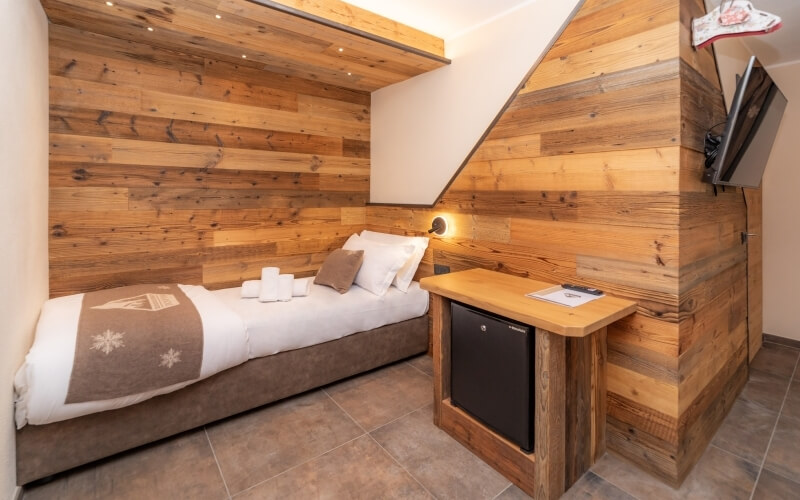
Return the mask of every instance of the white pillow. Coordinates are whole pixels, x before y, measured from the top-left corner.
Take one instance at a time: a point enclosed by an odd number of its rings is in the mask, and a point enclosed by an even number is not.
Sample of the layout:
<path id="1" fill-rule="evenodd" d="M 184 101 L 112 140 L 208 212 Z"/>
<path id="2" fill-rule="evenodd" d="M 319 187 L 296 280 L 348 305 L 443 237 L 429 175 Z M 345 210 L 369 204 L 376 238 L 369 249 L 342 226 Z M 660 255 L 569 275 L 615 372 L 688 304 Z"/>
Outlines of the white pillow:
<path id="1" fill-rule="evenodd" d="M 354 233 L 343 246 L 343 250 L 364 250 L 363 262 L 355 278 L 354 283 L 378 296 L 385 294 L 397 273 L 413 253 L 415 248 L 413 245 L 389 245 L 363 239 Z"/>
<path id="2" fill-rule="evenodd" d="M 415 249 L 412 255 L 398 272 L 393 281 L 392 284 L 402 291 L 407 292 L 409 286 L 423 257 L 429 242 L 429 238 L 421 236 L 417 237 L 404 236 L 384 233 L 374 232 L 365 230 L 360 233 L 361 238 L 367 240 L 385 244 L 402 245 L 413 245 Z"/>

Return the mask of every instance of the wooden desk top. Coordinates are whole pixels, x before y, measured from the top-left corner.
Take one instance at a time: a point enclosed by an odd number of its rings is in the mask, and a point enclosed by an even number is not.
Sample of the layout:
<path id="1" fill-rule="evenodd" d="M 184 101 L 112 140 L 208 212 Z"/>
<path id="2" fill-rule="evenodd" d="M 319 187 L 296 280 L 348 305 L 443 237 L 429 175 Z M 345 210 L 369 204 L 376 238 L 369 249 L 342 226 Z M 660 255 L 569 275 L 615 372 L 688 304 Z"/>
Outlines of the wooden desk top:
<path id="1" fill-rule="evenodd" d="M 598 299 L 574 308 L 526 297 L 525 294 L 554 286 L 553 284 L 478 268 L 469 270 L 427 277 L 420 280 L 421 287 L 430 292 L 539 328 L 558 334 L 571 337 L 584 337 L 609 324 L 634 312 L 637 306 L 634 302 L 606 295 Z"/>

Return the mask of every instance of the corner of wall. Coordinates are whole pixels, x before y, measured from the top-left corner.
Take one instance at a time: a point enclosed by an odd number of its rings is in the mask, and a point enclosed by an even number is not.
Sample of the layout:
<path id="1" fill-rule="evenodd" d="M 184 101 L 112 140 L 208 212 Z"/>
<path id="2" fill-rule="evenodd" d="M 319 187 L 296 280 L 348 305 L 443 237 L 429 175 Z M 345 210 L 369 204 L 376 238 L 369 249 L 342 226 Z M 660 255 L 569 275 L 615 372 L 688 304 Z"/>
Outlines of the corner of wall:
<path id="1" fill-rule="evenodd" d="M 5 153 L 0 170 L 3 180 L 0 186 L 0 226 L 4 230 L 0 253 L 0 283 L 5 284 L 0 294 L 0 315 L 4 322 L 0 360 L 0 383 L 5 388 L 0 399 L 0 407 L 5 408 L 0 423 L 0 496 L 11 499 L 16 493 L 14 428 L 11 410 L 13 377 L 32 340 L 35 324 L 42 304 L 48 297 L 47 213 L 48 195 L 48 25 L 43 9 L 37 0 L 6 1 L 0 35 L 0 49 L 4 63 L 4 75 L 0 82 L 0 149 Z"/>

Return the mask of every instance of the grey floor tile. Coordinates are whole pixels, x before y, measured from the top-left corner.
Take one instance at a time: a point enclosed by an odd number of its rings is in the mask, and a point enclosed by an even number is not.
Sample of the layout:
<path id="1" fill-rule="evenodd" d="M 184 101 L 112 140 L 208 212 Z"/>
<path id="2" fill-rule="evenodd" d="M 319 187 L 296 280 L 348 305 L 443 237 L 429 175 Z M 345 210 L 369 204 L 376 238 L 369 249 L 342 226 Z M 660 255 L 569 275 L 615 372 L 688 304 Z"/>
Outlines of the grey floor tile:
<path id="1" fill-rule="evenodd" d="M 490 499 L 502 492 L 509 486 L 510 482 L 440 429 L 433 425 L 432 404 L 370 433 L 380 445 L 427 488 L 433 495 L 440 499 Z"/>
<path id="2" fill-rule="evenodd" d="M 505 490 L 501 494 L 497 496 L 495 500 L 529 500 L 532 498 L 517 486 L 512 484 Z"/>
<path id="3" fill-rule="evenodd" d="M 663 483 L 659 480 L 643 471 L 626 460 L 611 453 L 607 453 L 593 465 L 590 471 L 609 482 L 638 498 L 643 499 L 647 498 L 672 499 L 681 498 L 676 490 Z"/>
<path id="4" fill-rule="evenodd" d="M 759 370 L 789 379 L 793 376 L 795 366 L 800 355 L 800 351 L 781 345 L 765 342 L 751 363 L 750 368 L 755 370 Z"/>
<path id="5" fill-rule="evenodd" d="M 757 369 L 751 369 L 749 375 L 748 381 L 745 385 L 738 399 L 744 399 L 758 404 L 771 411 L 778 412 L 780 409 L 789 386 L 790 380 L 788 377 L 776 375 Z"/>
<path id="6" fill-rule="evenodd" d="M 326 452 L 364 433 L 323 391 L 316 391 L 301 396 L 289 399 L 220 423 L 208 426 L 207 431 L 231 494 L 241 491 Z"/>
<path id="7" fill-rule="evenodd" d="M 782 414 L 779 419 L 772 441 L 769 448 L 764 466 L 769 469 L 785 477 L 800 483 L 800 419 L 793 418 Z"/>
<path id="8" fill-rule="evenodd" d="M 628 493 L 640 499 L 649 499 L 653 498 L 669 500 L 734 499 L 749 499 L 758 471 L 758 466 L 744 460 L 714 446 L 709 446 L 697 464 L 679 489 L 674 489 L 629 463 L 610 454 L 605 456 L 592 467 L 592 472 Z"/>
<path id="9" fill-rule="evenodd" d="M 94 466 L 77 469 L 40 486 L 26 487 L 23 499 L 28 500 L 41 499 L 80 500 L 99 499 L 128 499 L 159 498 L 182 499 L 209 499 L 220 500 L 228 496 L 205 432 L 200 430 L 129 452 Z"/>
<path id="10" fill-rule="evenodd" d="M 712 443 L 719 447 L 753 463 L 761 464 L 763 460 L 778 417 L 777 411 L 772 411 L 748 400 L 739 398 L 733 405 L 729 413 L 714 436 Z"/>
<path id="11" fill-rule="evenodd" d="M 426 499 L 431 498 L 427 491 L 392 459 L 386 453 L 371 437 L 365 435 L 313 460 L 296 467 L 234 497 L 238 499 L 362 499 L 366 500 L 395 498 L 400 499 Z"/>
<path id="12" fill-rule="evenodd" d="M 781 413 L 782 417 L 792 418 L 797 419 L 800 423 L 800 380 L 793 380 L 789 388 Z"/>
<path id="13" fill-rule="evenodd" d="M 636 500 L 634 497 L 597 475 L 589 471 L 580 478 L 561 498 L 563 500 L 579 500 L 583 499 L 590 500 Z"/>
<path id="14" fill-rule="evenodd" d="M 406 363 L 399 363 L 326 387 L 325 392 L 368 432 L 421 407 L 433 401 L 433 383 L 431 378 Z"/>
<path id="15" fill-rule="evenodd" d="M 433 375 L 433 365 L 432 356 L 425 354 L 409 359 L 407 362 L 414 367 L 418 369 L 424 373 L 432 377 Z"/>
<path id="16" fill-rule="evenodd" d="M 679 498 L 694 499 L 724 498 L 729 500 L 740 499 L 745 500 L 749 499 L 755 483 L 760 464 L 756 465 L 731 454 L 714 446 L 709 446 L 699 461 L 678 490 Z"/>
<path id="17" fill-rule="evenodd" d="M 781 476 L 765 468 L 761 473 L 753 495 L 752 500 L 787 500 L 800 498 L 800 483 L 795 482 Z"/>

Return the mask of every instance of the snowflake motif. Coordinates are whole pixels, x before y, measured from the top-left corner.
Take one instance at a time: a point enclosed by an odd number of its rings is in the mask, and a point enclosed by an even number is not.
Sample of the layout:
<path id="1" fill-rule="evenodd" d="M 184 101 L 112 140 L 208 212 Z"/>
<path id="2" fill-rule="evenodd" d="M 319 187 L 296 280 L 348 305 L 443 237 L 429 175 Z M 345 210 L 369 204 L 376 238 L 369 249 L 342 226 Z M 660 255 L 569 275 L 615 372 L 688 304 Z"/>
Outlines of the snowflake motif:
<path id="1" fill-rule="evenodd" d="M 168 352 L 160 355 L 161 361 L 160 366 L 165 366 L 168 368 L 172 368 L 172 366 L 181 361 L 180 358 L 181 351 L 176 351 L 170 348 Z"/>
<path id="2" fill-rule="evenodd" d="M 94 343 L 90 349 L 93 349 L 101 351 L 107 355 L 115 349 L 125 346 L 121 338 L 126 334 L 123 332 L 114 332 L 108 329 L 101 334 L 92 336 Z"/>

